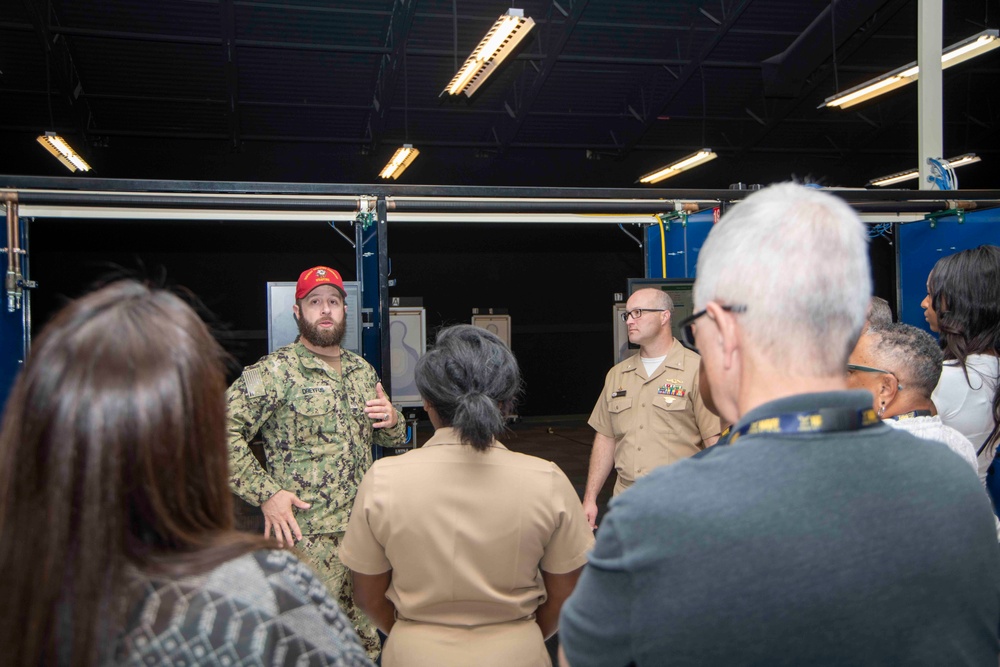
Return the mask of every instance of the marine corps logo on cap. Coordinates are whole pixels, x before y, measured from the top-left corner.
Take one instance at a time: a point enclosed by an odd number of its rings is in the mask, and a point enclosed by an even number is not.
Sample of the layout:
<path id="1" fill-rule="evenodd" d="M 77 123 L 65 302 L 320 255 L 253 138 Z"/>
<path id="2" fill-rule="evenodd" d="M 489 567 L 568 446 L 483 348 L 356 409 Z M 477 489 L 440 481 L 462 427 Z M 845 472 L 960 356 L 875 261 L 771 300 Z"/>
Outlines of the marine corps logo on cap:
<path id="1" fill-rule="evenodd" d="M 341 276 L 336 270 L 323 266 L 319 266 L 308 269 L 301 274 L 297 283 L 295 295 L 295 299 L 302 299 L 315 288 L 322 284 L 330 284 L 336 287 L 340 291 L 342 295 L 346 294 Z"/>

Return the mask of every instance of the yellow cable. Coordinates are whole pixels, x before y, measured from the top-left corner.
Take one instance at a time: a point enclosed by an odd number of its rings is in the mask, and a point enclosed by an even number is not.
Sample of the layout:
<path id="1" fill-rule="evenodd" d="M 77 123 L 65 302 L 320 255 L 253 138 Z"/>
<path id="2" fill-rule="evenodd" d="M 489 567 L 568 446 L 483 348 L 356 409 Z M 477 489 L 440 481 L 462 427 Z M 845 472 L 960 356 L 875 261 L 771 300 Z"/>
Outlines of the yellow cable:
<path id="1" fill-rule="evenodd" d="M 658 214 L 656 217 L 658 221 L 661 235 L 661 278 L 666 278 L 666 260 L 665 237 L 664 225 L 661 217 Z"/>

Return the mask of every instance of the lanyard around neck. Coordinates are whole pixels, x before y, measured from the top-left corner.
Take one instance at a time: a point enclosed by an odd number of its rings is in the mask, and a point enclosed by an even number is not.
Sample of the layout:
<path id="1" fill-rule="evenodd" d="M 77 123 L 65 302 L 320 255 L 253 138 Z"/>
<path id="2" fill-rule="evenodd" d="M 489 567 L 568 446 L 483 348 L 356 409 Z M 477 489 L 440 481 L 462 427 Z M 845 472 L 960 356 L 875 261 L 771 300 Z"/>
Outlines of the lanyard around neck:
<path id="1" fill-rule="evenodd" d="M 859 410 L 850 408 L 828 408 L 812 411 L 786 413 L 755 420 L 731 432 L 726 444 L 732 444 L 741 438 L 759 435 L 774 435 L 812 433 L 824 433 L 854 431 L 878 425 L 880 421 L 872 407 Z"/>
<path id="2" fill-rule="evenodd" d="M 906 413 L 890 417 L 890 419 L 897 421 L 901 420 L 917 418 L 918 417 L 933 416 L 930 410 L 914 410 Z"/>

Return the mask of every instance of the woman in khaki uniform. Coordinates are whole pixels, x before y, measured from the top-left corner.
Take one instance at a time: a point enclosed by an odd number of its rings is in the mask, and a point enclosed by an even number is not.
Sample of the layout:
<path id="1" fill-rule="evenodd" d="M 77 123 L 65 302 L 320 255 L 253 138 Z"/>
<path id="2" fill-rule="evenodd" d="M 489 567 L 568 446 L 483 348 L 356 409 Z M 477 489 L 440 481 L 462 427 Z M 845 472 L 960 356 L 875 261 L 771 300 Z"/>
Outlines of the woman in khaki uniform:
<path id="1" fill-rule="evenodd" d="M 463 324 L 440 332 L 436 347 L 419 360 L 415 379 L 436 434 L 418 450 L 376 462 L 360 484 L 340 554 L 341 561 L 353 571 L 355 601 L 387 635 L 382 660 L 384 667 L 454 666 L 549 667 L 550 661 L 543 640 L 556 632 L 560 608 L 574 586 L 594 540 L 576 492 L 563 472 L 554 463 L 509 451 L 494 438 L 505 429 L 505 416 L 511 412 L 521 384 L 516 358 L 498 337 L 482 329 Z"/>

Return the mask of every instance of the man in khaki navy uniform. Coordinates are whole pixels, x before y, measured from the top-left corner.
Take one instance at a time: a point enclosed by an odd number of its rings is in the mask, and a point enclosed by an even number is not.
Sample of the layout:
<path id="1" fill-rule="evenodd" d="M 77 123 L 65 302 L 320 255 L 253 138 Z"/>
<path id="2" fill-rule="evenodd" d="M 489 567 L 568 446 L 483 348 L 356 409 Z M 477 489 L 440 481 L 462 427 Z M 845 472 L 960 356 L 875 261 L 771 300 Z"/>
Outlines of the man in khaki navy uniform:
<path id="1" fill-rule="evenodd" d="M 230 468 L 230 484 L 233 492 L 252 504 L 260 506 L 265 518 L 264 535 L 273 535 L 287 545 L 295 544 L 354 623 L 369 654 L 374 659 L 381 649 L 374 626 L 353 603 L 350 577 L 337 555 L 360 481 L 372 463 L 371 442 L 386 446 L 399 446 L 405 438 L 405 421 L 385 394 L 374 369 L 359 356 L 340 347 L 346 326 L 345 292 L 340 274 L 331 268 L 319 266 L 303 272 L 297 282 L 293 312 L 301 335 L 297 341 L 273 352 L 246 369 L 227 391 Z M 258 432 L 263 441 L 269 470 L 263 470 L 247 445 Z"/>
<path id="2" fill-rule="evenodd" d="M 639 353 L 613 367 L 607 375 L 603 390 L 588 422 L 596 430 L 583 502 L 584 511 L 592 528 L 596 528 L 597 497 L 613 467 L 618 471 L 614 494 L 620 494 L 637 479 L 659 466 L 670 464 L 693 455 L 718 441 L 720 430 L 720 419 L 706 407 L 698 388 L 700 357 L 674 339 L 671 329 L 672 299 L 662 290 L 648 288 L 636 291 L 628 300 L 625 314 L 630 342 L 640 346 Z"/>

